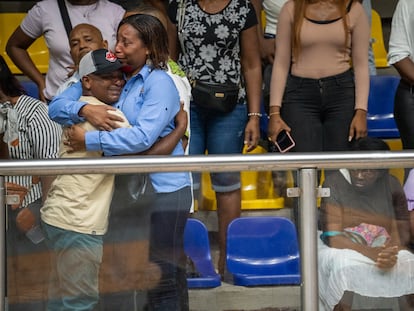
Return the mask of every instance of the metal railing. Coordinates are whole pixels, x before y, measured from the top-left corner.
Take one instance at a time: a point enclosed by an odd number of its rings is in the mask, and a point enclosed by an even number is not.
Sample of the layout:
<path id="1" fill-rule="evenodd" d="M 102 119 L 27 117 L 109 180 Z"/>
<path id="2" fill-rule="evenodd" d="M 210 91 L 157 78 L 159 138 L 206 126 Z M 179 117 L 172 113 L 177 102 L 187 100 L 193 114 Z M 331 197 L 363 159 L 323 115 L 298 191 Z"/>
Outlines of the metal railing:
<path id="1" fill-rule="evenodd" d="M 188 171 L 199 172 L 208 171 L 212 172 L 227 171 L 247 171 L 298 170 L 300 217 L 307 221 L 300 221 L 301 267 L 302 278 L 301 293 L 301 305 L 303 311 L 318 311 L 318 305 L 317 239 L 315 233 L 317 229 L 317 170 L 322 169 L 359 168 L 391 168 L 414 167 L 414 152 L 406 151 L 391 151 L 387 152 L 356 152 L 340 153 L 334 152 L 316 153 L 229 155 L 185 156 L 119 157 L 92 159 L 62 159 L 40 160 L 6 160 L 0 161 L 0 206 L 5 206 L 4 176 L 13 175 L 47 175 L 72 174 L 111 173 L 115 174 L 147 172 L 167 172 Z M 5 310 L 5 276 L 6 254 L 5 249 L 6 215 L 0 213 L 0 275 L 0 299 L 4 302 L 0 304 L 0 311 Z"/>

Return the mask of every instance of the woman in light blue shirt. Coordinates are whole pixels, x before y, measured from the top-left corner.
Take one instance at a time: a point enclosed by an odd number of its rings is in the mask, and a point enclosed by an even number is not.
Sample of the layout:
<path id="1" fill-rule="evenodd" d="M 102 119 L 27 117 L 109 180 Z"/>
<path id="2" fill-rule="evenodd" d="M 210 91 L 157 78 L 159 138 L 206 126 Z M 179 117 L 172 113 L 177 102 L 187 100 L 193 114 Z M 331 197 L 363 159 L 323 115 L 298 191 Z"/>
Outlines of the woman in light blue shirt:
<path id="1" fill-rule="evenodd" d="M 66 143 L 74 150 L 103 151 L 106 156 L 134 154 L 147 150 L 160 138 L 169 134 L 174 128 L 174 118 L 180 109 L 179 95 L 174 83 L 165 71 L 168 58 L 167 33 L 160 21 L 152 16 L 138 14 L 126 18 L 120 23 L 115 51 L 118 58 L 125 66 L 126 83 L 119 100 L 113 107 L 99 107 L 76 101 L 81 96 L 81 87 L 79 83 L 75 84 L 53 100 L 49 107 L 49 114 L 52 119 L 62 124 L 71 125 L 87 120 L 102 130 L 86 132 L 76 126 L 72 126 Z M 151 173 L 150 178 L 156 194 L 148 207 L 151 219 L 150 238 L 150 260 L 158 264 L 162 272 L 161 280 L 156 288 L 149 291 L 148 303 L 151 310 L 188 310 L 188 297 L 185 272 L 185 258 L 183 248 L 183 232 L 192 201 L 190 186 L 190 176 L 188 172 L 175 172 L 173 173 Z M 106 111 L 116 108 L 122 110 L 133 128 L 115 128 L 114 122 L 117 118 Z M 178 142 L 171 155 L 184 155 L 183 146 Z"/>

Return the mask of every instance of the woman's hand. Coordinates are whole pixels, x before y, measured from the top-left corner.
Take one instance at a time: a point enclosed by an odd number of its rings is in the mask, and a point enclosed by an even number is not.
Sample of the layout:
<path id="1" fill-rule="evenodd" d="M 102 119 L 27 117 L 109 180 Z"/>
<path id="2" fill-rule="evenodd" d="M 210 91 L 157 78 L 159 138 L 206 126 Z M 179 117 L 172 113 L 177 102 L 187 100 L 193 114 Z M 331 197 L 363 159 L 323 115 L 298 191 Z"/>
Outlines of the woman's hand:
<path id="1" fill-rule="evenodd" d="M 176 115 L 174 119 L 175 126 L 177 130 L 182 132 L 182 145 L 184 150 L 186 150 L 189 140 L 189 133 L 187 133 L 188 119 L 188 114 L 184 109 L 184 102 L 180 100 L 180 110 Z"/>
<path id="2" fill-rule="evenodd" d="M 82 128 L 80 126 L 74 125 L 70 127 L 65 129 L 66 139 L 64 143 L 68 148 L 69 153 L 77 151 L 84 151 L 86 150 L 85 139 L 85 135 L 86 131 Z"/>
<path id="3" fill-rule="evenodd" d="M 349 141 L 353 140 L 351 139 L 356 139 L 367 136 L 367 112 L 363 110 L 359 109 L 357 109 L 353 118 L 350 126 L 349 135 Z"/>
<path id="4" fill-rule="evenodd" d="M 255 149 L 257 146 L 259 142 L 260 136 L 260 127 L 259 129 L 260 118 L 257 116 L 253 116 L 251 117 L 250 117 L 247 124 L 245 128 L 245 138 L 244 143 L 247 147 L 246 151 L 249 152 Z"/>
<path id="5" fill-rule="evenodd" d="M 291 129 L 284 121 L 281 117 L 280 114 L 275 114 L 277 115 L 272 115 L 269 120 L 268 127 L 268 139 L 271 141 L 275 142 L 278 135 L 282 130 L 286 130 L 288 132 L 292 131 L 291 130 Z"/>
<path id="6" fill-rule="evenodd" d="M 389 269 L 393 267 L 396 263 L 398 259 L 398 250 L 399 250 L 398 246 L 392 246 L 390 247 L 384 247 L 378 254 L 376 261 L 376 266 L 381 269 Z"/>
<path id="7" fill-rule="evenodd" d="M 119 127 L 117 121 L 121 122 L 124 120 L 119 116 L 112 113 L 108 113 L 108 110 L 117 110 L 109 105 L 96 105 L 88 104 L 83 106 L 79 112 L 79 115 L 83 117 L 87 120 L 98 129 L 102 131 L 110 131 Z"/>
<path id="8" fill-rule="evenodd" d="M 181 100 L 180 105 L 180 109 L 178 113 L 176 115 L 174 119 L 174 121 L 176 129 L 180 129 L 182 132 L 182 133 L 184 137 L 187 128 L 188 122 L 188 114 L 184 109 L 184 104 Z"/>

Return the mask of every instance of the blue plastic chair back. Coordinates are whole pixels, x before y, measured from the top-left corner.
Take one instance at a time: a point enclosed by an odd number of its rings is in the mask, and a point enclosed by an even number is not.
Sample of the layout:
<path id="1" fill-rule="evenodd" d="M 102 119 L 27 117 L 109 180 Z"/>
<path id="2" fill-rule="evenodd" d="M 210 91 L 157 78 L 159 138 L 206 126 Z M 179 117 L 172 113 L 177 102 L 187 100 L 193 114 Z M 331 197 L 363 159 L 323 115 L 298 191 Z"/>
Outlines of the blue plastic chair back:
<path id="1" fill-rule="evenodd" d="M 247 286 L 262 285 L 300 284 L 300 262 L 297 235 L 295 225 L 287 218 L 274 216 L 266 217 L 244 217 L 235 219 L 228 227 L 227 246 L 227 269 L 233 276 L 234 284 Z"/>
<path id="2" fill-rule="evenodd" d="M 370 89 L 368 103 L 368 112 L 367 117 L 368 135 L 373 137 L 386 138 L 399 138 L 399 132 L 395 122 L 393 113 L 394 107 L 394 97 L 401 77 L 390 75 L 378 75 L 370 77 Z"/>
<path id="3" fill-rule="evenodd" d="M 27 95 L 33 97 L 37 99 L 39 99 L 39 93 L 37 85 L 32 81 L 22 81 L 20 82 L 26 92 Z"/>
<path id="4" fill-rule="evenodd" d="M 191 258 L 197 271 L 201 275 L 198 277 L 187 277 L 187 283 L 189 288 L 199 288 L 216 287 L 221 285 L 221 279 L 219 274 L 215 271 L 211 256 L 210 245 L 208 235 L 208 231 L 205 225 L 197 219 L 189 218 L 187 221 L 184 234 L 184 248 L 186 255 Z"/>

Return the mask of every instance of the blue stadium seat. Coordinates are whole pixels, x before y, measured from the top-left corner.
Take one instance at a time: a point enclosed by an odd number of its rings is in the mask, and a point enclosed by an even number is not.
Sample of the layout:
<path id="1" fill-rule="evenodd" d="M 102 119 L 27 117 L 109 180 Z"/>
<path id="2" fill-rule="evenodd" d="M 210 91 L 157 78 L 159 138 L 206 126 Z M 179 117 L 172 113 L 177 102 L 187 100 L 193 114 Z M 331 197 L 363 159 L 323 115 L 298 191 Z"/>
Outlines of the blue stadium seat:
<path id="1" fill-rule="evenodd" d="M 186 255 L 190 257 L 194 264 L 197 271 L 200 275 L 196 277 L 187 277 L 187 282 L 188 288 L 213 288 L 221 285 L 221 279 L 219 274 L 215 270 L 212 262 L 207 227 L 200 221 L 193 218 L 189 218 L 186 224 L 184 236 L 184 248 Z"/>
<path id="2" fill-rule="evenodd" d="M 228 227 L 227 246 L 227 269 L 233 276 L 233 281 L 235 285 L 248 286 L 271 285 L 299 285 L 301 281 L 300 270 L 300 261 L 297 236 L 295 225 L 288 219 L 283 217 L 269 216 L 261 216 L 257 217 L 243 217 L 233 220 Z"/>
<path id="3" fill-rule="evenodd" d="M 26 94 L 32 97 L 39 99 L 39 93 L 37 85 L 32 81 L 28 81 L 30 80 L 26 81 L 22 81 L 20 82 L 26 92 Z"/>
<path id="4" fill-rule="evenodd" d="M 368 103 L 367 125 L 368 127 L 368 136 L 383 138 L 399 138 L 399 132 L 395 122 L 393 113 L 395 93 L 401 77 L 390 75 L 378 75 L 370 77 L 370 89 Z"/>

